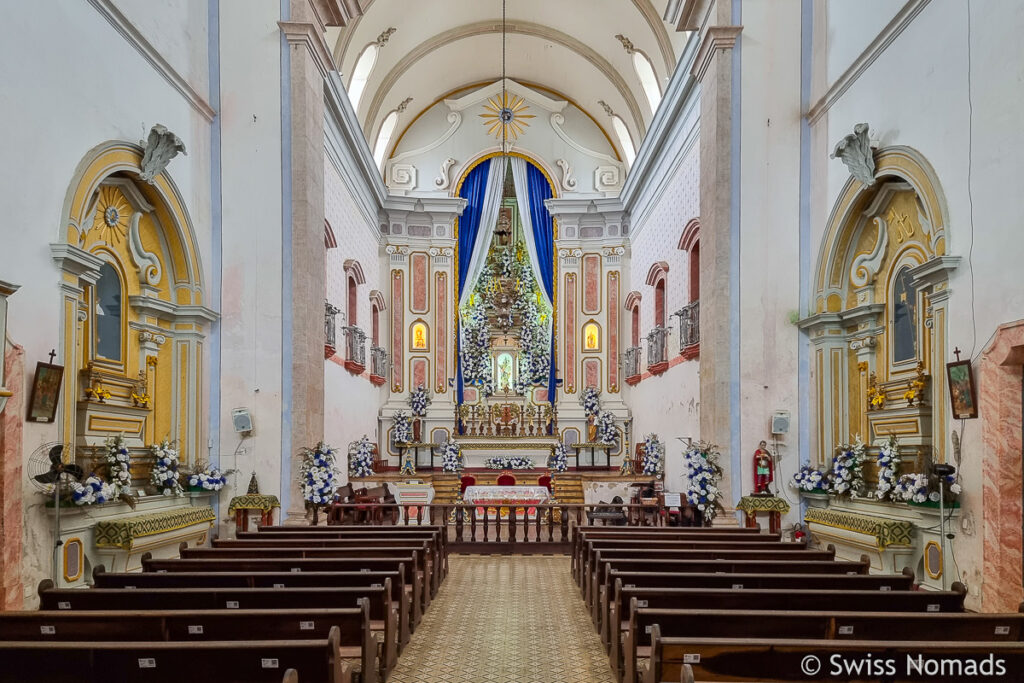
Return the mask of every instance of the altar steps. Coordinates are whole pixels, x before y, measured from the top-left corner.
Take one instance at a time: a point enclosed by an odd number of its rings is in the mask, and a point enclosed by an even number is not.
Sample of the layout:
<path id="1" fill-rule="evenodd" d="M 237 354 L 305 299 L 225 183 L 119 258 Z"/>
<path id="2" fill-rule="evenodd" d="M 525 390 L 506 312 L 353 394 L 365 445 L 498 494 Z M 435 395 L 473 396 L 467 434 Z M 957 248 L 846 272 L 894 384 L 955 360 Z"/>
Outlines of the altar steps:
<path id="1" fill-rule="evenodd" d="M 581 504 L 585 503 L 582 481 L 579 475 L 563 474 L 559 474 L 554 477 L 553 482 L 553 491 L 555 499 L 560 503 L 573 504 Z"/>

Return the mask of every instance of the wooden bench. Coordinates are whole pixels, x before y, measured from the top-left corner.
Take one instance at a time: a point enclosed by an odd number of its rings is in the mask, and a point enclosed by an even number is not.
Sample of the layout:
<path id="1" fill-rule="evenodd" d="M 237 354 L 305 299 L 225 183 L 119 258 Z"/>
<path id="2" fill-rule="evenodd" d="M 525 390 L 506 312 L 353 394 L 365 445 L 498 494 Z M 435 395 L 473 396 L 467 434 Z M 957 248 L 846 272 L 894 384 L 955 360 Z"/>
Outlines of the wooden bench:
<path id="1" fill-rule="evenodd" d="M 398 613 L 391 605 L 391 592 L 390 579 L 385 579 L 383 586 L 345 587 L 264 588 L 166 588 L 119 589 L 110 588 L 72 589 L 55 589 L 51 580 L 46 579 L 39 586 L 40 608 L 44 610 L 191 610 L 240 609 L 290 609 L 359 607 L 359 598 L 367 598 L 372 630 L 382 635 L 381 661 L 388 672 L 397 659 L 398 635 Z"/>
<path id="2" fill-rule="evenodd" d="M 761 681 L 765 682 L 822 680 L 835 681 L 866 680 L 902 681 L 955 681 L 959 683 L 973 679 L 958 672 L 956 664 L 950 666 L 951 675 L 928 673 L 907 675 L 907 658 L 954 662 L 984 662 L 992 658 L 1001 660 L 1005 673 L 996 672 L 995 676 L 977 677 L 981 680 L 1021 680 L 1024 675 L 1024 642 L 919 641 L 708 638 L 678 638 L 662 637 L 656 624 L 651 635 L 652 640 L 650 666 L 645 679 L 649 683 L 659 683 L 691 680 L 708 681 Z M 869 656 L 873 663 L 873 675 L 833 674 L 833 657 L 839 659 L 838 665 L 860 663 L 864 672 Z M 811 677 L 801 669 L 801 662 L 809 655 L 816 656 L 823 672 Z M 892 675 L 886 669 L 886 660 L 892 660 Z M 684 664 L 689 664 L 691 671 L 684 671 Z"/>
<path id="3" fill-rule="evenodd" d="M 332 626 L 339 629 L 339 653 L 346 669 L 354 668 L 358 678 L 366 683 L 372 683 L 378 679 L 378 645 L 371 632 L 368 600 L 362 599 L 359 608 L 288 610 L 204 610 L 184 614 L 179 611 L 34 611 L 0 612 L 0 641 L 78 642 L 135 641 L 257 641 L 327 639 Z M 123 678 L 111 675 L 107 680 L 128 680 L 128 675 Z M 359 666 L 351 667 L 353 660 Z"/>
<path id="4" fill-rule="evenodd" d="M 781 636 L 800 639 L 885 640 L 907 641 L 932 640 L 938 636 L 947 641 L 990 641 L 1011 642 L 1020 641 L 1024 635 L 1024 614 L 930 613 L 823 612 L 711 610 L 675 610 L 633 607 L 630 611 L 629 625 L 623 640 L 624 683 L 633 683 L 640 680 L 639 658 L 650 656 L 650 634 L 656 624 L 662 637 L 699 638 L 739 637 L 748 638 L 773 638 Z"/>
<path id="5" fill-rule="evenodd" d="M 93 585 L 97 588 L 189 588 L 194 587 L 217 588 L 276 588 L 386 586 L 385 578 L 390 580 L 392 606 L 398 611 L 399 654 L 409 640 L 411 631 L 410 621 L 412 594 L 405 589 L 403 568 L 391 571 L 306 572 L 173 572 L 110 573 L 100 564 L 93 572 Z"/>
<path id="6" fill-rule="evenodd" d="M 7 680 L 23 683 L 94 683 L 146 681 L 156 683 L 177 683 L 191 676 L 221 683 L 276 683 L 285 679 L 284 672 L 291 669 L 302 683 L 347 683 L 339 653 L 340 635 L 338 627 L 332 627 L 327 638 L 302 640 L 170 642 L 121 641 L 117 642 L 83 641 L 54 642 L 50 641 L 0 641 L 0 657 Z"/>

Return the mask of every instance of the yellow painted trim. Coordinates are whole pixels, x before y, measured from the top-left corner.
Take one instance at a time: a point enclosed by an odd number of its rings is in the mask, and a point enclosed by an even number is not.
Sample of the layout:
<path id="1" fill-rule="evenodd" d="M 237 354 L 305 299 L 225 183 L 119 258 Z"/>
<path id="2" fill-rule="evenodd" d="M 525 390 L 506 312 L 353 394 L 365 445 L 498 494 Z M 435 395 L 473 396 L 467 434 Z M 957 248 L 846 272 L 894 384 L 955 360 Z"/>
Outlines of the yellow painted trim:
<path id="1" fill-rule="evenodd" d="M 80 579 L 84 571 L 84 545 L 80 537 L 71 537 L 64 542 L 63 563 L 63 568 L 62 572 L 65 580 L 70 583 Z M 78 572 L 73 576 L 68 575 L 68 551 L 72 544 L 77 542 L 78 552 Z"/>
<path id="2" fill-rule="evenodd" d="M 925 545 L 922 557 L 924 569 L 930 578 L 936 580 L 941 578 L 944 570 L 944 559 L 941 546 L 936 540 L 929 540 Z M 929 547 L 934 547 L 938 548 L 939 554 L 939 566 L 937 572 L 933 572 L 928 559 Z"/>

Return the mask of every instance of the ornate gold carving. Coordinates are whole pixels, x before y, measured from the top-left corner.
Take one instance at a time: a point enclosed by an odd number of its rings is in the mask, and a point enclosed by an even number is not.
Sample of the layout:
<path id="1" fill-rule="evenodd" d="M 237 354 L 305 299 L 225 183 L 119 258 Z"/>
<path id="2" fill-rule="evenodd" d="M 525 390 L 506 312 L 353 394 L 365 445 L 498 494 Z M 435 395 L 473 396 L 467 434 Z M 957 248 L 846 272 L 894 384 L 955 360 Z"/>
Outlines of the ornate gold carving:
<path id="1" fill-rule="evenodd" d="M 867 394 L 868 402 L 868 410 L 878 410 L 883 408 L 885 404 L 885 394 L 883 390 L 879 388 L 877 381 L 876 373 L 872 372 L 869 377 Z"/>
<path id="2" fill-rule="evenodd" d="M 101 239 L 110 244 L 117 243 L 126 235 L 129 225 L 132 209 L 127 200 L 119 190 L 114 187 L 104 186 L 99 189 L 99 197 L 96 207 L 96 211 L 91 229 L 97 231 Z"/>
<path id="3" fill-rule="evenodd" d="M 926 384 L 928 378 L 924 370 L 924 364 L 920 361 L 917 365 L 915 378 L 907 382 L 907 391 L 902 395 L 910 407 L 924 405 L 925 398 L 924 391 Z"/>
<path id="4" fill-rule="evenodd" d="M 493 135 L 498 139 L 507 138 L 514 141 L 523 133 L 529 124 L 525 119 L 532 119 L 536 116 L 524 113 L 529 109 L 523 97 L 504 92 L 499 96 L 490 97 L 484 105 L 485 112 L 478 115 L 483 119 L 488 135 Z"/>

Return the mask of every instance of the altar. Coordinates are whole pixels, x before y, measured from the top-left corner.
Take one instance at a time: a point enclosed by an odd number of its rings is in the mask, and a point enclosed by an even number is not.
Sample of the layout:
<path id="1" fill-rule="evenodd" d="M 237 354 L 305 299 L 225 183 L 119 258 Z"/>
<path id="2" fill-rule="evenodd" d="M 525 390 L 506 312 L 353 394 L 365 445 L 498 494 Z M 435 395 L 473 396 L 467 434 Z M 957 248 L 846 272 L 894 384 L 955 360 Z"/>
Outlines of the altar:
<path id="1" fill-rule="evenodd" d="M 502 486 L 468 486 L 462 496 L 465 503 L 477 506 L 477 514 L 481 516 L 485 514 L 492 519 L 498 518 L 507 519 L 511 507 L 515 507 L 517 511 L 525 509 L 528 517 L 532 519 L 536 518 L 537 512 L 536 505 L 545 503 L 550 500 L 550 493 L 545 486 Z"/>

